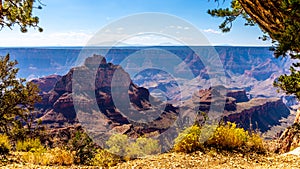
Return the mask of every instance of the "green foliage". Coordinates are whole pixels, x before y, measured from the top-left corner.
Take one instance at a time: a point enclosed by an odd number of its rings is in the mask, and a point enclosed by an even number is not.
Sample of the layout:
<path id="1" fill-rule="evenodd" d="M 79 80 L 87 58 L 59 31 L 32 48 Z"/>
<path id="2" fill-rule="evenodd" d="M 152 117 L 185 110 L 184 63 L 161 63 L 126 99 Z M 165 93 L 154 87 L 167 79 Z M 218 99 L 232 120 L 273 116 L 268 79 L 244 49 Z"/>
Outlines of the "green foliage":
<path id="1" fill-rule="evenodd" d="M 289 55 L 293 59 L 300 59 L 300 9 L 299 11 L 300 4 L 300 0 L 283 0 L 279 1 L 269 0 L 259 0 L 255 1 L 243 0 L 231 0 L 231 8 L 221 9 L 208 10 L 208 12 L 211 16 L 224 18 L 224 22 L 221 23 L 220 28 L 223 32 L 227 32 L 231 30 L 232 24 L 236 19 L 236 18 L 241 17 L 245 19 L 245 25 L 253 25 L 258 24 L 261 29 L 265 34 L 261 39 L 263 40 L 272 39 L 272 42 L 276 45 L 272 48 L 276 57 L 282 56 L 284 57 Z M 274 85 L 284 91 L 288 94 L 295 94 L 299 100 L 300 96 L 300 85 L 298 69 L 300 66 L 299 60 L 295 60 L 297 61 L 290 68 L 292 74 L 286 74 L 281 76 L 278 80 L 274 82 Z"/>
<path id="2" fill-rule="evenodd" d="M 95 166 L 104 167 L 105 167 L 105 168 L 114 166 L 119 163 L 121 162 L 121 158 L 118 156 L 114 154 L 110 153 L 105 150 L 99 149 L 94 157 L 91 161 L 91 164 Z"/>
<path id="3" fill-rule="evenodd" d="M 197 125 L 192 126 L 188 128 L 181 133 L 179 135 L 175 140 L 174 151 L 179 152 L 183 152 L 190 153 L 199 150 L 203 150 L 214 148 L 212 149 L 231 151 L 250 152 L 254 152 L 261 153 L 266 151 L 263 144 L 263 140 L 256 134 L 250 134 L 242 128 L 236 127 L 236 124 L 228 122 L 227 124 L 223 124 L 215 128 L 214 126 L 210 127 L 202 128 Z M 213 133 L 211 129 L 216 129 Z M 210 136 L 205 135 L 208 133 Z"/>
<path id="4" fill-rule="evenodd" d="M 158 141 L 153 139 L 141 137 L 139 138 L 137 138 L 135 142 L 132 142 L 126 150 L 128 154 L 129 157 L 130 155 L 130 158 L 134 158 L 143 157 L 143 156 L 155 154 L 160 153 L 160 149 Z"/>
<path id="5" fill-rule="evenodd" d="M 38 26 L 39 20 L 40 19 L 32 14 L 33 8 L 42 9 L 42 8 L 40 0 L 38 0 L 38 1 L 40 5 L 38 6 L 34 6 L 35 0 L 0 0 L 0 26 L 1 30 L 4 27 L 8 27 L 11 29 L 16 24 L 21 27 L 20 28 L 21 32 L 27 32 L 28 27 L 32 27 L 37 28 L 41 33 L 43 30 L 42 28 Z"/>
<path id="6" fill-rule="evenodd" d="M 113 154 L 116 154 L 121 156 L 125 156 L 126 154 L 126 150 L 128 146 L 129 142 L 128 144 L 128 136 L 126 135 L 119 134 L 115 134 L 111 136 L 106 143 L 106 145 L 109 147 L 108 151 Z"/>
<path id="7" fill-rule="evenodd" d="M 245 25 L 254 26 L 255 24 L 255 23 L 243 9 L 238 0 L 232 0 L 231 3 L 231 8 L 227 8 L 223 9 L 222 8 L 210 10 L 208 10 L 208 14 L 209 14 L 214 17 L 223 17 L 225 18 L 223 22 L 220 24 L 219 28 L 224 32 L 228 32 L 230 31 L 232 27 L 232 23 L 240 16 L 246 20 L 246 21 Z"/>
<path id="8" fill-rule="evenodd" d="M 44 149 L 44 147 L 41 143 L 39 139 L 35 138 L 35 139 L 30 138 L 28 139 L 27 139 L 23 141 L 18 141 L 16 145 L 16 151 L 24 152 L 28 152 L 30 151 L 32 152 L 37 151 L 41 149 Z"/>
<path id="9" fill-rule="evenodd" d="M 159 145 L 158 141 L 150 138 L 145 138 L 141 137 L 136 139 L 135 141 L 131 141 L 128 137 L 127 135 L 117 134 L 113 134 L 106 143 L 108 147 L 108 152 L 118 155 L 122 157 L 126 160 L 133 159 L 147 155 L 150 155 L 160 153 L 161 149 Z"/>
<path id="10" fill-rule="evenodd" d="M 75 136 L 70 139 L 66 148 L 73 152 L 75 152 L 74 159 L 74 163 L 77 164 L 89 164 L 91 159 L 93 158 L 96 152 L 96 150 L 95 145 L 92 140 L 86 133 L 79 131 L 78 130 L 75 134 Z"/>
<path id="11" fill-rule="evenodd" d="M 287 75 L 288 74 L 281 75 L 278 79 L 278 80 L 274 81 L 273 85 L 282 89 L 282 90 L 286 92 L 286 94 L 294 94 L 299 100 L 300 98 L 300 72 L 298 71 L 293 67 L 290 68 L 291 74 Z"/>
<path id="12" fill-rule="evenodd" d="M 26 80 L 21 78 L 19 79 L 17 78 L 18 68 L 14 68 L 18 61 L 10 61 L 9 55 L 4 57 L 0 57 L 0 115 L 0 132 L 5 133 L 10 136 L 14 134 L 11 130 L 16 127 L 18 128 L 23 127 L 21 123 L 27 123 L 28 125 L 28 121 L 32 116 L 34 108 L 34 103 L 41 99 L 38 93 L 38 87 L 34 84 L 29 82 L 25 83 Z"/>
<path id="13" fill-rule="evenodd" d="M 1 134 L 0 135 L 0 157 L 3 156 L 5 157 L 9 152 L 11 150 L 11 146 L 10 141 L 8 137 L 8 136 Z"/>

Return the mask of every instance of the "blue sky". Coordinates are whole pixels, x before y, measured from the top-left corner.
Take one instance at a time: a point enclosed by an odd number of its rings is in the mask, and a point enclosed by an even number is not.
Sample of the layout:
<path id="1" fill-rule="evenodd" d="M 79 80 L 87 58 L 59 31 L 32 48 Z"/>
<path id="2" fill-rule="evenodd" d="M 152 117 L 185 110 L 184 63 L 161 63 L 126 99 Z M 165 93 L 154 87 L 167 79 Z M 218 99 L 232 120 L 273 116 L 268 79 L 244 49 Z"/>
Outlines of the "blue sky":
<path id="1" fill-rule="evenodd" d="M 174 15 L 183 19 L 192 24 L 203 33 L 212 45 L 256 46 L 265 46 L 271 44 L 268 42 L 263 42 L 257 38 L 262 35 L 261 31 L 256 27 L 244 27 L 242 20 L 238 20 L 233 26 L 232 32 L 223 34 L 219 31 L 218 26 L 222 21 L 222 19 L 212 17 L 207 14 L 207 10 L 218 7 L 214 0 L 209 1 L 207 0 L 85 0 L 41 0 L 45 5 L 42 10 L 35 10 L 34 12 L 40 19 L 40 26 L 44 28 L 44 33 L 40 33 L 36 30 L 30 29 L 28 33 L 20 33 L 19 28 L 15 26 L 13 30 L 6 28 L 0 31 L 0 38 L 1 36 L 0 46 L 84 46 L 95 33 L 105 26 L 123 17 L 139 13 L 148 12 L 156 12 Z M 230 1 L 228 0 L 224 4 L 220 4 L 220 7 L 227 7 Z M 135 42 L 139 44 L 144 42 Z"/>

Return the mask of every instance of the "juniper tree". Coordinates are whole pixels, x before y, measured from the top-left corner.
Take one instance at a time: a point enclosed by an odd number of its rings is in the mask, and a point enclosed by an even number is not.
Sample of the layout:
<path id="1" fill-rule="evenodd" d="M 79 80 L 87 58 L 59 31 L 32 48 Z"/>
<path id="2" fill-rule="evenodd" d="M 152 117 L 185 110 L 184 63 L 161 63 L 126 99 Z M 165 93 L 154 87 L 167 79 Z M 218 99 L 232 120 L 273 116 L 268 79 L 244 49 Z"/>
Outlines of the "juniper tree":
<path id="1" fill-rule="evenodd" d="M 38 89 L 36 85 L 30 82 L 26 82 L 26 80 L 22 78 L 17 78 L 17 74 L 19 69 L 15 67 L 18 61 L 11 61 L 9 55 L 4 56 L 6 57 L 0 57 L 0 133 L 5 133 L 9 135 L 13 135 L 12 131 L 17 128 L 23 127 L 23 124 L 26 124 L 30 119 L 34 109 L 35 102 L 40 101 L 40 97 L 38 94 Z"/>
<path id="2" fill-rule="evenodd" d="M 295 94 L 299 100 L 300 98 L 300 71 L 299 73 L 300 62 L 296 59 L 300 59 L 300 0 L 231 0 L 231 4 L 230 8 L 223 8 L 208 10 L 208 12 L 211 16 L 224 18 L 224 20 L 219 27 L 223 32 L 227 32 L 231 30 L 232 24 L 239 16 L 245 19 L 245 25 L 249 25 L 251 26 L 258 25 L 263 32 L 265 33 L 263 37 L 259 37 L 263 40 L 271 39 L 274 45 L 271 49 L 274 51 L 275 57 L 285 57 L 289 56 L 296 61 L 290 68 L 291 73 L 282 75 L 274 82 L 275 86 L 280 88 L 288 94 Z M 227 0 L 213 0 L 219 3 L 222 3 Z"/>
<path id="3" fill-rule="evenodd" d="M 20 28 L 21 32 L 27 32 L 29 26 L 30 27 L 37 28 L 41 33 L 43 30 L 42 28 L 38 26 L 39 21 L 39 17 L 35 16 L 34 17 L 32 13 L 34 8 L 41 9 L 42 7 L 41 8 L 42 3 L 38 0 L 38 1 L 40 5 L 36 6 L 35 5 L 35 0 L 0 0 L 0 29 L 4 28 L 2 27 L 7 27 L 11 29 L 14 25 L 18 25 Z"/>

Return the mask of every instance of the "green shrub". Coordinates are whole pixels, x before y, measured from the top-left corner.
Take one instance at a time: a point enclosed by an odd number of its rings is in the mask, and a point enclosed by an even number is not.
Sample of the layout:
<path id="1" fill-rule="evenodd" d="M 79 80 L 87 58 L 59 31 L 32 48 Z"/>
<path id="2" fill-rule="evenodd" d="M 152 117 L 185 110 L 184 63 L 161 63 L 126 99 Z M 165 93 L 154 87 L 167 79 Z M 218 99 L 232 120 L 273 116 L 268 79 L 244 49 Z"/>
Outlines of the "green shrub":
<path id="1" fill-rule="evenodd" d="M 91 161 L 91 164 L 95 166 L 104 167 L 105 167 L 105 168 L 114 166 L 119 163 L 121 162 L 121 158 L 118 156 L 114 154 L 110 153 L 105 150 L 99 149 L 94 157 Z"/>
<path id="2" fill-rule="evenodd" d="M 90 164 L 91 161 L 90 161 L 94 156 L 96 154 L 96 150 L 95 145 L 92 140 L 87 134 L 80 131 L 79 131 L 75 133 L 75 134 L 69 141 L 67 147 L 67 149 L 71 151 L 71 152 L 75 152 L 74 157 L 74 163 L 77 164 Z"/>
<path id="3" fill-rule="evenodd" d="M 119 156 L 123 157 L 124 160 L 128 160 L 133 159 L 147 155 L 156 154 L 160 152 L 161 150 L 158 141 L 150 138 L 146 138 L 142 137 L 138 138 L 134 141 L 130 141 L 130 140 L 127 135 L 117 134 L 113 135 L 112 135 L 106 143 L 108 147 L 108 151 L 113 154 L 119 155 Z"/>
<path id="4" fill-rule="evenodd" d="M 18 141 L 16 145 L 16 150 L 18 151 L 25 152 L 34 151 L 43 150 L 44 148 L 44 147 L 41 143 L 41 142 L 38 138 L 32 139 L 33 138 L 29 138 L 22 141 Z"/>
<path id="5" fill-rule="evenodd" d="M 113 154 L 115 154 L 121 156 L 125 156 L 126 154 L 126 150 L 129 145 L 128 138 L 128 136 L 126 135 L 119 134 L 115 134 L 111 136 L 108 140 L 107 142 L 106 140 L 106 144 L 108 147 L 108 151 Z"/>
<path id="6" fill-rule="evenodd" d="M 11 151 L 11 146 L 10 141 L 7 135 L 0 134 L 0 158 L 1 156 L 5 157 L 8 153 L 9 155 L 10 149 Z"/>
<path id="7" fill-rule="evenodd" d="M 160 153 L 160 149 L 161 150 L 159 145 L 158 140 L 156 140 L 149 138 L 139 137 L 141 138 L 137 138 L 135 142 L 130 143 L 128 147 L 126 149 L 127 156 L 131 158 L 135 158 L 142 157 L 147 155 L 151 155 Z"/>

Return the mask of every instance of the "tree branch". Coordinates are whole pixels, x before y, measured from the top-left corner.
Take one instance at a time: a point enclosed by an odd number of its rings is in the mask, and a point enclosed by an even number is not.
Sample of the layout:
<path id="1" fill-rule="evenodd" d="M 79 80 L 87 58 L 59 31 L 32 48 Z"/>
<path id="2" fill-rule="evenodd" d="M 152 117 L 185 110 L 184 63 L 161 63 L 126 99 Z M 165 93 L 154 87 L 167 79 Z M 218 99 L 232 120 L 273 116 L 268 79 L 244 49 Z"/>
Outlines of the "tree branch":
<path id="1" fill-rule="evenodd" d="M 3 9 L 2 0 L 0 0 L 0 23 L 3 19 Z"/>

